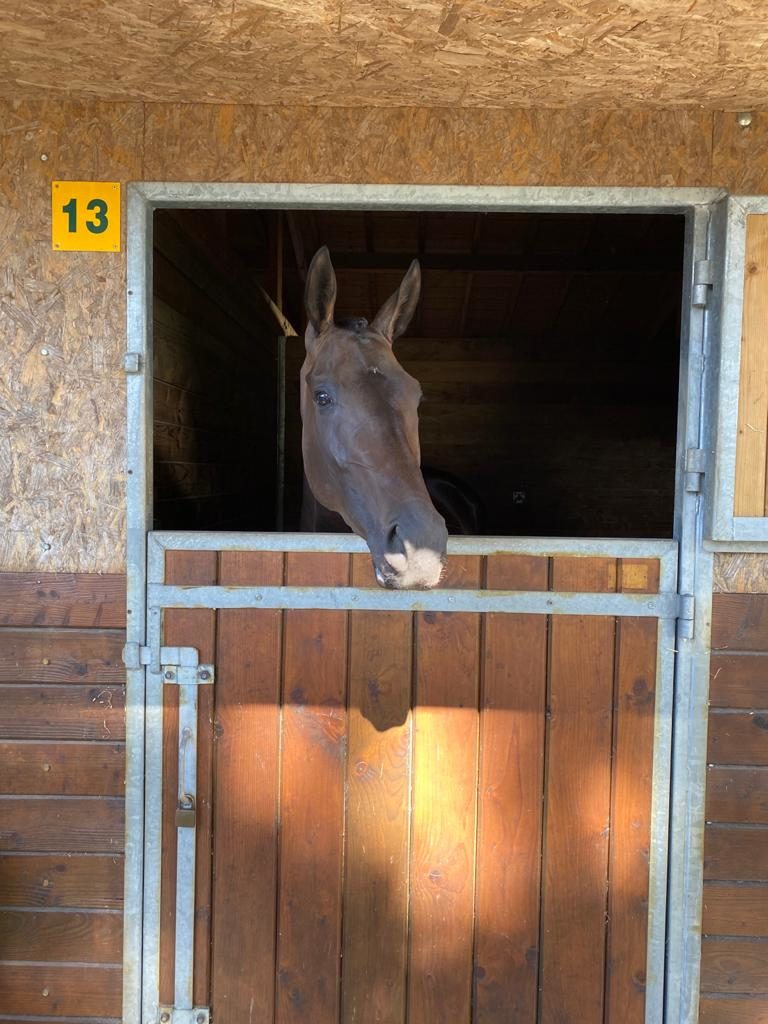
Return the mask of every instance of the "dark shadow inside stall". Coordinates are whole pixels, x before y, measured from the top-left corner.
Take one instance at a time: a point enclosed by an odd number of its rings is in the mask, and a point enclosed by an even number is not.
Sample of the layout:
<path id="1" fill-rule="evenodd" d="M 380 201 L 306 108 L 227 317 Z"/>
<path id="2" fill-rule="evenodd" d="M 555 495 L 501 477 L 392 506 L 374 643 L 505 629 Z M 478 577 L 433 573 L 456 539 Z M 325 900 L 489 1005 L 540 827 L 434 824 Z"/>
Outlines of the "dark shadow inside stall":
<path id="1" fill-rule="evenodd" d="M 154 222 L 154 528 L 206 530 L 297 530 L 302 487 L 298 376 L 303 356 L 303 290 L 308 262 L 320 244 L 330 248 L 339 281 L 338 316 L 373 316 L 416 256 L 423 266 L 423 292 L 413 323 L 395 348 L 402 365 L 421 382 L 424 394 L 420 417 L 423 464 L 454 475 L 481 500 L 484 534 L 538 536 L 671 537 L 673 531 L 685 218 L 677 215 L 625 214 L 171 210 L 156 211 Z"/>

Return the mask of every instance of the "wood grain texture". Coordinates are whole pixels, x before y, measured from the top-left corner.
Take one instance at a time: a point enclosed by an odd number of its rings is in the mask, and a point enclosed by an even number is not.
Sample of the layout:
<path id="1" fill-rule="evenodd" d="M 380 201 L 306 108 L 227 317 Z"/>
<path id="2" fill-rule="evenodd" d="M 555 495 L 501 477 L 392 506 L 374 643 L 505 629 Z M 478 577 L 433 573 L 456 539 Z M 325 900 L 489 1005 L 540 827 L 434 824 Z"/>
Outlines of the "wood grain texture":
<path id="1" fill-rule="evenodd" d="M 0 625 L 15 627 L 67 627 L 75 629 L 124 629 L 126 621 L 126 580 L 124 575 L 116 573 L 86 572 L 1 572 L 0 577 Z M 40 643 L 45 644 L 45 639 L 41 636 Z"/>
<path id="2" fill-rule="evenodd" d="M 19 798 L 0 796 L 0 851 L 30 852 L 65 851 L 69 853 L 122 853 L 124 845 L 124 803 L 122 799 L 103 797 L 98 799 L 77 797 L 29 797 Z"/>
<path id="3" fill-rule="evenodd" d="M 298 1024 L 310 1019 L 315 1024 L 337 1024 L 339 1017 L 339 982 L 341 959 L 342 854 L 346 765 L 347 616 L 345 612 L 292 610 L 285 613 L 281 798 L 281 823 L 276 1024 Z M 348 556 L 329 554 L 286 555 L 285 581 L 289 585 L 346 585 L 349 574 Z"/>
<path id="4" fill-rule="evenodd" d="M 711 658 L 710 679 L 710 702 L 712 707 L 723 708 L 768 709 L 768 654 L 743 656 L 714 653 Z"/>
<path id="5" fill-rule="evenodd" d="M 615 625 L 613 619 L 554 616 L 551 623 L 551 635 L 548 749 L 542 909 L 541 1024 L 558 1024 L 562 1019 L 601 1022 L 603 1014 L 610 810 L 614 640 Z M 617 565 L 612 559 L 560 557 L 553 559 L 552 586 L 554 590 L 615 590 Z"/>
<path id="6" fill-rule="evenodd" d="M 701 978 L 701 992 L 759 993 L 765 995 L 768 991 L 768 940 L 740 941 L 732 939 L 706 938 L 702 943 Z"/>
<path id="7" fill-rule="evenodd" d="M 54 253 L 50 240 L 50 184 L 53 179 L 134 180 L 141 178 L 142 110 L 138 104 L 66 103 L 44 98 L 32 103 L 8 101 L 2 106 L 3 200 L 0 222 L 0 263 L 4 268 L 4 300 L 0 309 L 0 332 L 4 340 L 0 357 L 0 405 L 2 409 L 0 459 L 6 481 L 2 497 L 5 519 L 0 541 L 0 567 L 11 570 L 118 571 L 123 567 L 125 504 L 124 378 L 121 365 L 125 324 L 124 247 L 122 253 Z"/>
<path id="8" fill-rule="evenodd" d="M 480 649 L 480 618 L 475 614 L 428 612 L 417 616 L 415 701 L 413 716 L 413 766 L 410 941 L 408 979 L 408 1011 L 410 1024 L 429 1024 L 436 1020 L 469 1020 L 472 997 L 472 957 L 476 839 Z M 481 582 L 480 559 L 466 556 L 449 558 L 445 581 L 447 586 L 476 588 Z"/>
<path id="9" fill-rule="evenodd" d="M 361 1024 L 368 1021 L 400 1021 L 405 1019 L 408 916 L 411 762 L 412 616 L 406 613 L 361 612 L 350 615 L 347 784 L 345 851 L 342 998 L 341 1020 L 346 1024 Z M 369 555 L 355 555 L 352 559 L 352 583 L 357 586 L 376 586 Z"/>
<path id="10" fill-rule="evenodd" d="M 707 759 L 711 764 L 738 765 L 768 765 L 768 714 L 755 712 L 716 712 L 710 715 L 709 723 Z"/>
<path id="11" fill-rule="evenodd" d="M 768 884 L 759 887 L 753 886 L 719 885 L 708 884 L 704 887 L 703 900 L 703 919 L 702 926 L 704 934 L 716 935 L 768 937 Z"/>
<path id="12" fill-rule="evenodd" d="M 538 995 L 540 865 L 543 803 L 544 737 L 547 672 L 547 620 L 541 616 L 490 614 L 485 617 L 482 692 L 480 696 L 480 750 L 474 969 L 474 1001 L 477 1024 L 502 1024 L 535 1019 Z M 547 558 L 497 555 L 487 559 L 486 586 L 490 589 L 546 591 L 548 580 Z"/>
<path id="13" fill-rule="evenodd" d="M 660 8 L 645 0 L 628 11 L 603 0 L 581 8 L 561 0 L 453 10 L 428 0 L 402 7 L 357 0 L 341 10 L 313 8 L 310 14 L 295 0 L 274 9 L 235 5 L 224 19 L 215 19 L 200 0 L 168 6 L 163 22 L 135 0 L 121 6 L 111 3 L 99 8 L 85 26 L 35 3 L 9 27 L 2 73 L 4 95 L 37 96 L 43 91 L 116 100 L 150 101 L 165 96 L 179 102 L 298 104 L 398 107 L 408 103 L 447 108 L 504 107 L 703 107 L 716 110 L 763 109 L 768 101 L 764 78 L 766 29 L 754 4 L 733 5 L 729 12 L 692 10 L 679 0 Z"/>
<path id="14" fill-rule="evenodd" d="M 606 1019 L 631 1024 L 641 1024 L 645 1019 L 645 1005 L 649 887 L 649 872 L 657 659 L 657 620 L 626 618 L 617 623 L 617 647 L 614 716 L 608 913 Z M 658 589 L 658 581 L 648 580 L 648 589 Z"/>
<path id="15" fill-rule="evenodd" d="M 121 856 L 96 854 L 86 855 L 69 854 L 49 855 L 0 853 L 0 905 L 24 907 L 62 907 L 100 909 L 121 909 L 123 900 L 123 880 L 124 864 Z"/>
<path id="16" fill-rule="evenodd" d="M 714 653 L 731 651 L 768 652 L 768 595 L 736 594 L 715 594 L 713 598 L 711 646 Z"/>
<path id="17" fill-rule="evenodd" d="M 73 1017 L 81 1021 L 84 1017 L 119 1018 L 121 1014 L 121 968 L 102 965 L 19 964 L 4 964 L 0 974 L 0 1004 L 9 1015 L 39 1015 L 48 1018 Z"/>
<path id="18" fill-rule="evenodd" d="M 125 669 L 122 663 L 122 648 L 125 641 L 124 631 L 36 629 L 0 629 L 0 682 L 68 683 L 110 685 L 125 683 Z"/>
<path id="19" fill-rule="evenodd" d="M 700 1002 L 699 1024 L 763 1024 L 768 1018 L 768 998 L 762 997 L 751 998 L 747 997 L 719 997 L 709 994 L 702 994 Z"/>
<path id="20" fill-rule="evenodd" d="M 768 215 L 753 214 L 747 216 L 744 262 L 745 270 L 741 350 L 734 514 L 738 516 L 764 516 L 766 512 L 766 483 L 768 467 L 768 348 Z"/>
<path id="21" fill-rule="evenodd" d="M 125 737 L 125 687 L 120 685 L 90 686 L 65 685 L 61 686 L 39 686 L 31 684 L 0 684 L 0 739 L 62 739 L 120 741 Z"/>
<path id="22" fill-rule="evenodd" d="M 125 791 L 125 746 L 121 743 L 95 743 L 27 742 L 0 742 L 0 762 L 3 766 L 2 788 L 7 792 L 19 795 L 123 796 Z"/>
<path id="23" fill-rule="evenodd" d="M 22 910 L 0 910 L 0 959 L 7 961 L 30 961 L 65 962 L 120 965 L 122 959 L 122 918 L 118 912 L 97 912 Z"/>
<path id="24" fill-rule="evenodd" d="M 236 1024 L 250 1019 L 272 1021 L 274 1016 L 279 773 L 280 696 L 282 612 L 278 610 L 237 610 L 219 611 L 217 629 L 216 701 L 214 729 L 214 770 L 212 974 L 211 1001 L 219 1024 Z M 222 585 L 281 585 L 283 578 L 283 554 L 225 552 L 220 555 L 219 580 Z"/>
<path id="25" fill-rule="evenodd" d="M 720 822 L 768 824 L 768 768 L 734 768 L 710 767 L 707 772 L 706 813 L 707 820 Z"/>
<path id="26" fill-rule="evenodd" d="M 723 826 L 707 826 L 705 833 L 704 858 L 704 880 L 768 881 L 768 829 L 763 828 L 745 829 Z"/>
<path id="27" fill-rule="evenodd" d="M 724 593 L 753 593 L 764 594 L 768 593 L 768 559 L 765 555 L 753 553 L 728 553 L 720 552 L 715 555 L 714 566 L 714 591 Z"/>
<path id="28" fill-rule="evenodd" d="M 212 686 L 200 686 L 198 692 L 194 960 L 193 988 L 196 1005 L 209 1005 L 212 865 L 212 778 L 214 695 Z M 164 693 L 163 740 L 163 860 L 161 890 L 160 967 L 160 1001 L 172 1006 L 174 987 L 173 981 L 175 925 L 177 828 L 174 817 L 178 802 L 178 687 L 166 685 Z M 215 662 L 215 613 L 206 609 L 168 609 L 164 615 L 164 643 L 174 646 L 192 646 L 198 649 L 201 663 Z M 194 585 L 214 584 L 217 580 L 218 558 L 215 551 L 167 551 L 166 556 L 166 580 L 170 583 Z"/>

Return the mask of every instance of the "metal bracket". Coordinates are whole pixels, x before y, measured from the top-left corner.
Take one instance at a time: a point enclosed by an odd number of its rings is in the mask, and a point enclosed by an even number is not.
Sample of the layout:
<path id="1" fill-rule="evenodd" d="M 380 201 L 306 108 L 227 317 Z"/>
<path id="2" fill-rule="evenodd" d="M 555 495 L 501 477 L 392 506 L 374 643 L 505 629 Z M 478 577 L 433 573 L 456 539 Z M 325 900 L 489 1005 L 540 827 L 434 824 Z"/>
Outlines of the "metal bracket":
<path id="1" fill-rule="evenodd" d="M 210 664 L 199 664 L 199 650 L 189 647 L 161 647 L 159 653 L 159 661 L 164 682 L 182 685 L 213 684 L 215 676 L 214 666 Z M 152 649 L 134 642 L 125 644 L 123 651 L 123 662 L 127 669 L 137 669 L 152 664 Z"/>
<path id="2" fill-rule="evenodd" d="M 142 358 L 140 353 L 136 352 L 127 352 L 124 356 L 123 365 L 125 374 L 138 374 L 142 372 Z"/>
<path id="3" fill-rule="evenodd" d="M 706 308 L 709 296 L 714 285 L 714 275 L 713 264 L 711 260 L 703 259 L 695 262 L 694 267 L 694 272 L 692 296 L 692 305 L 697 308 Z"/>
<path id="4" fill-rule="evenodd" d="M 691 448 L 686 451 L 685 460 L 685 492 L 697 494 L 701 493 L 703 478 L 706 472 L 707 456 L 708 453 L 703 449 L 697 449 Z"/>
<path id="5" fill-rule="evenodd" d="M 679 594 L 679 607 L 677 629 L 678 638 L 683 639 L 692 639 L 694 635 L 695 611 L 695 597 L 691 594 Z"/>
<path id="6" fill-rule="evenodd" d="M 187 1009 L 181 1009 L 169 1006 L 158 1006 L 157 1024 L 210 1024 L 210 1007 L 195 1007 Z"/>

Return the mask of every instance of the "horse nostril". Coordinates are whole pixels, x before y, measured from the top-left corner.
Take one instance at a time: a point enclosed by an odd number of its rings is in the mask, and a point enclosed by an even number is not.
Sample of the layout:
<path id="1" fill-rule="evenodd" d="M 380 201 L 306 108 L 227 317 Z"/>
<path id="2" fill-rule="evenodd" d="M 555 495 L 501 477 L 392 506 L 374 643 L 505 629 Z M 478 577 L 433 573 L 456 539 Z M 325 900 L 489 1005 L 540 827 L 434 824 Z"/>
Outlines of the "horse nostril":
<path id="1" fill-rule="evenodd" d="M 401 536 L 398 524 L 394 524 L 389 531 L 387 535 L 387 552 L 392 553 L 405 554 L 405 548 Z"/>

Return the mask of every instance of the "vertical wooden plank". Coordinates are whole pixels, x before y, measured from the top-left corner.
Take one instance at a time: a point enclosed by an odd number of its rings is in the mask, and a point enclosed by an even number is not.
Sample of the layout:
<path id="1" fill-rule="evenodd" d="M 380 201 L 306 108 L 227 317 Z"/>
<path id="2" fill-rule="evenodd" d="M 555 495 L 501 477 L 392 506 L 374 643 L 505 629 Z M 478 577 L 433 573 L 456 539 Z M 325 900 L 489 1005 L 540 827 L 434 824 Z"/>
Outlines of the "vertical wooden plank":
<path id="1" fill-rule="evenodd" d="M 412 614 L 406 613 L 358 612 L 350 615 L 349 734 L 344 896 L 344 932 L 342 1014 L 344 1024 L 404 1021 L 407 942 L 411 729 Z M 369 555 L 353 557 L 353 583 L 358 586 L 375 586 Z"/>
<path id="2" fill-rule="evenodd" d="M 476 833 L 480 619 L 476 614 L 426 612 L 417 617 L 417 656 L 413 767 L 411 881 L 411 926 L 408 987 L 408 1024 L 433 1024 L 437 1021 L 468 1024 L 471 1015 L 475 845 Z M 450 558 L 445 586 L 477 587 L 481 584 L 481 559 L 474 557 Z"/>
<path id="3" fill-rule="evenodd" d="M 475 1024 L 528 1024 L 536 1019 L 539 952 L 539 902 L 545 714 L 547 667 L 547 617 L 489 613 L 485 620 L 483 692 L 481 696 L 481 724 L 475 956 Z M 546 590 L 548 585 L 548 559 L 544 557 L 497 555 L 488 558 L 487 589 Z"/>
<path id="4" fill-rule="evenodd" d="M 197 1005 L 208 1005 L 210 996 L 209 987 L 210 956 L 212 745 L 213 691 L 212 686 L 201 686 L 198 697 L 198 749 L 196 871 L 195 887 L 196 913 L 194 947 L 194 998 Z M 160 968 L 160 1002 L 172 1005 L 174 1001 L 174 979 L 176 832 L 178 733 L 178 688 L 170 684 L 164 688 L 163 760 L 163 861 L 161 903 Z M 215 662 L 215 612 L 206 610 L 171 609 L 165 612 L 164 644 L 176 646 L 193 646 L 199 650 L 201 662 Z M 215 584 L 217 577 L 217 554 L 210 551 L 168 551 L 166 558 L 166 578 L 169 583 L 194 585 Z"/>
<path id="5" fill-rule="evenodd" d="M 577 1021 L 581 1024 L 602 1024 L 604 984 L 610 796 L 615 623 L 613 618 L 556 615 L 551 618 L 549 721 L 547 749 L 546 817 L 542 903 L 541 1024 Z M 563 557 L 553 558 L 552 589 L 570 591 L 610 591 L 616 588 L 616 563 L 613 559 Z"/>
<path id="6" fill-rule="evenodd" d="M 762 516 L 766 514 L 766 462 L 768 450 L 768 216 L 754 214 L 747 217 L 740 376 L 735 491 L 735 516 Z"/>
<path id="7" fill-rule="evenodd" d="M 280 839 L 277 1024 L 338 1024 L 341 945 L 341 893 L 346 731 L 347 623 L 346 612 L 293 610 L 285 613 Z M 286 555 L 286 585 L 341 586 L 348 582 L 349 560 L 345 555 L 299 553 Z"/>
<path id="8" fill-rule="evenodd" d="M 624 1024 L 642 1024 L 645 1018 L 649 866 L 657 657 L 657 620 L 626 617 L 618 622 L 610 851 L 609 860 L 609 883 L 606 997 L 606 1021 Z"/>
<path id="9" fill-rule="evenodd" d="M 214 736 L 214 773 L 215 785 L 213 845 L 212 1010 L 218 1024 L 239 1024 L 250 1021 L 273 1022 L 276 952 L 277 821 L 278 803 L 280 693 L 282 613 L 278 610 L 220 610 L 218 620 Z M 283 555 L 279 552 L 223 552 L 220 557 L 219 580 L 222 585 L 281 585 L 283 576 Z"/>

